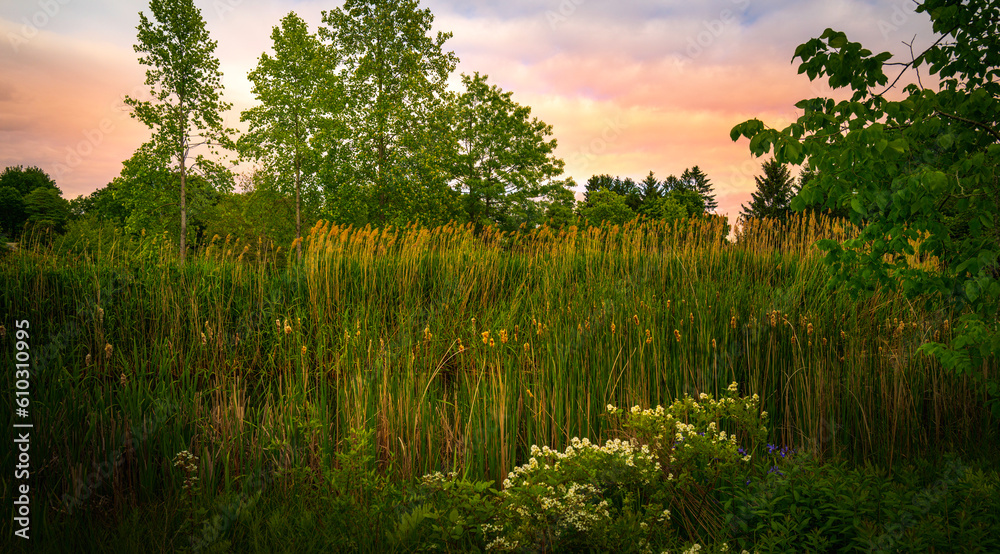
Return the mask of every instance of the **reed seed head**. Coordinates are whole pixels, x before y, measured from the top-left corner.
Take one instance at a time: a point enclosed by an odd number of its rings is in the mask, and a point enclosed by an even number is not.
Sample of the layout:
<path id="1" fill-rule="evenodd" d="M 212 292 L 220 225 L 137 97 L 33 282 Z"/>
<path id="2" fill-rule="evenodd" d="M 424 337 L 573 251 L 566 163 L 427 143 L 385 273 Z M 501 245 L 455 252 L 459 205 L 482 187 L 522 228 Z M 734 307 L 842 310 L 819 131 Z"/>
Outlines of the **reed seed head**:
<path id="1" fill-rule="evenodd" d="M 122 386 L 126 385 L 128 380 L 125 374 L 126 373 L 121 373 L 120 378 L 120 382 Z"/>
<path id="2" fill-rule="evenodd" d="M 206 336 L 204 332 L 202 332 L 201 335 L 201 343 L 204 345 L 208 344 L 207 343 Z"/>
<path id="3" fill-rule="evenodd" d="M 737 322 L 736 317 L 735 315 L 731 317 L 730 324 L 730 328 L 732 329 L 736 329 Z"/>
<path id="4" fill-rule="evenodd" d="M 482 341 L 484 345 L 488 345 L 490 341 L 490 330 L 489 332 L 488 330 L 481 333 Z"/>
<path id="5" fill-rule="evenodd" d="M 110 343 L 106 343 L 105 349 L 106 359 L 110 359 L 111 356 L 113 352 L 113 348 L 111 344 Z"/>
<path id="6" fill-rule="evenodd" d="M 530 349 L 530 344 L 528 343 L 524 343 L 524 349 L 525 353 L 528 353 Z"/>
<path id="7" fill-rule="evenodd" d="M 505 345 L 508 341 L 508 334 L 506 330 L 501 330 L 499 333 L 501 343 Z"/>
<path id="8" fill-rule="evenodd" d="M 85 357 L 85 365 L 88 366 L 91 364 L 92 359 L 91 354 L 88 353 Z"/>
<path id="9" fill-rule="evenodd" d="M 634 314 L 633 317 L 633 323 L 637 326 L 641 325 L 640 324 L 639 319 L 637 314 Z"/>
<path id="10" fill-rule="evenodd" d="M 614 323 L 612 323 L 611 326 L 611 334 L 614 335 L 616 331 L 616 327 Z"/>
<path id="11" fill-rule="evenodd" d="M 674 331 L 674 335 L 677 342 L 680 342 L 681 338 L 681 334 L 679 330 L 675 329 Z"/>

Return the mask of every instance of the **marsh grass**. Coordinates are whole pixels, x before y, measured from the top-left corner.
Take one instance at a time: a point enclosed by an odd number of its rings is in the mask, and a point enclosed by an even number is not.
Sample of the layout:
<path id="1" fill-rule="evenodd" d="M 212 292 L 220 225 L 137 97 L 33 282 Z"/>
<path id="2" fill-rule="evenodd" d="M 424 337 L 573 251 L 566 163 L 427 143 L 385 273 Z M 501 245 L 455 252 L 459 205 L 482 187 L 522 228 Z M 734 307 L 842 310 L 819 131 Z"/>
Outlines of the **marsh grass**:
<path id="1" fill-rule="evenodd" d="M 922 342 L 949 335 L 954 314 L 925 310 L 887 290 L 856 301 L 843 291 L 829 289 L 816 238 L 849 236 L 851 228 L 822 217 L 800 217 L 783 226 L 752 221 L 728 244 L 716 222 L 632 222 L 622 227 L 541 229 L 510 234 L 453 225 L 436 228 L 354 229 L 319 223 L 304 240 L 304 262 L 294 263 L 293 248 L 215 238 L 179 265 L 171 241 L 159 236 L 118 242 L 95 252 L 56 255 L 67 247 L 38 240 L 0 261 L 3 312 L 11 319 L 30 319 L 37 366 L 32 389 L 34 476 L 47 511 L 56 518 L 88 513 L 117 513 L 141 503 L 178 503 L 183 479 L 169 465 L 174 454 L 185 449 L 200 458 L 200 486 L 205 504 L 242 486 L 249 475 L 278 468 L 333 466 L 350 429 L 372 430 L 376 469 L 397 480 L 453 469 L 470 478 L 499 480 L 524 459 L 532 443 L 564 448 L 575 435 L 601 442 L 619 433 L 602 414 L 606 404 L 648 407 L 704 392 L 717 395 L 734 380 L 770 414 L 772 440 L 815 455 L 891 462 L 923 452 L 963 447 L 974 440 L 987 416 L 970 383 L 914 352 Z M 87 483 L 94 463 L 122 459 L 107 477 Z M 301 486 L 283 472 L 270 487 L 287 495 Z M 177 407 L 165 417 L 156 417 L 155 401 Z M 5 467 L 13 467 L 12 450 L 2 455 Z M 5 390 L 12 390 L 12 372 L 4 372 Z M 12 356 L 8 332 L 2 356 Z"/>

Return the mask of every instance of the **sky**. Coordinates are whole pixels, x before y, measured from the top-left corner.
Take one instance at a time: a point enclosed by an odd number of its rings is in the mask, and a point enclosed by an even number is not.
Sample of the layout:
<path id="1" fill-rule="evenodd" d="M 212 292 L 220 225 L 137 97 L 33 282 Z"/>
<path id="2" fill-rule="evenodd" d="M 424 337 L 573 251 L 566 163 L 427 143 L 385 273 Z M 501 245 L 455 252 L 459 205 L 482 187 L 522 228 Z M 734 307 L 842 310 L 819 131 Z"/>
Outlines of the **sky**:
<path id="1" fill-rule="evenodd" d="M 831 95 L 829 87 L 799 74 L 792 58 L 796 46 L 833 27 L 874 52 L 889 51 L 908 62 L 911 42 L 917 53 L 935 40 L 927 15 L 915 13 L 913 0 L 421 0 L 435 14 L 434 30 L 454 33 L 444 46 L 461 59 L 451 85 L 458 91 L 459 73 L 481 72 L 553 129 L 558 146 L 555 154 L 566 162 L 565 174 L 582 186 L 595 173 L 642 179 L 652 170 L 660 180 L 698 164 L 713 183 L 721 213 L 735 221 L 742 204 L 748 202 L 763 160 L 751 157 L 745 138 L 733 143 L 728 135 L 734 125 L 756 117 L 772 127 L 784 127 L 800 115 L 794 106 L 800 99 Z M 151 135 L 148 129 L 129 115 L 124 96 L 148 97 L 144 70 L 134 49 L 140 10 L 149 14 L 147 2 L 127 0 L 0 0 L 0 168 L 14 165 L 37 166 L 52 175 L 66 198 L 89 194 L 118 176 L 123 162 Z M 270 31 L 288 11 L 295 11 L 316 30 L 323 12 L 343 5 L 338 1 L 294 0 L 195 0 L 218 47 L 225 99 L 234 105 L 226 115 L 227 126 L 243 129 L 238 113 L 256 104 L 246 76 L 270 45 Z"/>

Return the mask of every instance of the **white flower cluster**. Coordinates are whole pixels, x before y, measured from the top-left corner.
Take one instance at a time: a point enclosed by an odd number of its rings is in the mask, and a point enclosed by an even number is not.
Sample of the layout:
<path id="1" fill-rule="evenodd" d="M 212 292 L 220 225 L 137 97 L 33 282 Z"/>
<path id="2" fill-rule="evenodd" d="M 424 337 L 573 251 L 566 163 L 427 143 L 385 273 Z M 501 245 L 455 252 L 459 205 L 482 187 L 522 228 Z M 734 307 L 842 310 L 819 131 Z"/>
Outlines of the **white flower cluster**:
<path id="1" fill-rule="evenodd" d="M 654 472 L 660 470 L 660 465 L 650 451 L 647 445 L 637 446 L 629 442 L 618 439 L 608 440 L 604 446 L 598 446 L 590 442 L 588 438 L 582 438 L 574 437 L 563 452 L 551 449 L 547 446 L 539 447 L 533 444 L 530 449 L 531 457 L 527 463 L 513 469 L 503 483 L 503 488 L 508 489 L 521 484 L 521 480 L 527 481 L 526 476 L 540 470 L 557 470 L 568 461 L 581 456 L 595 454 L 602 457 L 608 457 L 621 460 L 626 466 L 642 468 Z M 548 460 L 555 460 L 551 465 Z M 647 485 L 649 480 L 647 476 Z"/>

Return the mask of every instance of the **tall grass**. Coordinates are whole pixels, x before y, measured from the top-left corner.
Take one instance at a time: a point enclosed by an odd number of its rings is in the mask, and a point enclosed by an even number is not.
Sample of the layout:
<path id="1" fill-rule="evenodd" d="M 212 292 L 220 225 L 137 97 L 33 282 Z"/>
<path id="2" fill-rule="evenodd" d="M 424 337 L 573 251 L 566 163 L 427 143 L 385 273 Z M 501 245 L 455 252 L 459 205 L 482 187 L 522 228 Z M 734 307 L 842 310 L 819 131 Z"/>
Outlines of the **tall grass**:
<path id="1" fill-rule="evenodd" d="M 40 243 L 9 255 L 0 264 L 2 313 L 6 314 L 3 356 L 12 364 L 12 320 L 31 320 L 33 358 L 38 364 L 32 391 L 34 473 L 50 512 L 67 511 L 66 495 L 87 492 L 75 510 L 125 506 L 179 496 L 181 477 L 169 464 L 175 453 L 187 449 L 201 458 L 201 484 L 209 494 L 238 489 L 248 476 L 279 467 L 328 465 L 352 428 L 372 429 L 381 468 L 399 479 L 453 468 L 471 477 L 501 480 L 534 443 L 563 448 L 574 435 L 601 441 L 615 432 L 602 417 L 606 405 L 654 407 L 686 394 L 718 393 L 735 379 L 743 391 L 759 394 L 772 422 L 773 440 L 821 455 L 890 461 L 934 449 L 968 446 L 987 416 L 970 383 L 914 352 L 925 341 L 949 335 L 950 313 L 925 310 L 886 290 L 860 301 L 827 286 L 821 253 L 811 245 L 819 237 L 845 238 L 853 231 L 823 217 L 801 217 L 784 226 L 751 221 L 730 244 L 717 223 L 632 222 L 622 227 L 541 229 L 508 235 L 453 225 L 436 228 L 354 229 L 319 223 L 306 237 L 304 262 L 294 263 L 293 249 L 215 239 L 179 266 L 170 242 L 156 236 L 91 255 L 57 256 Z M 93 466 L 120 456 L 121 461 L 107 479 L 86 483 Z M 5 467 L 14 467 L 13 450 L 2 453 Z M 5 390 L 13 390 L 12 372 L 4 372 Z"/>

